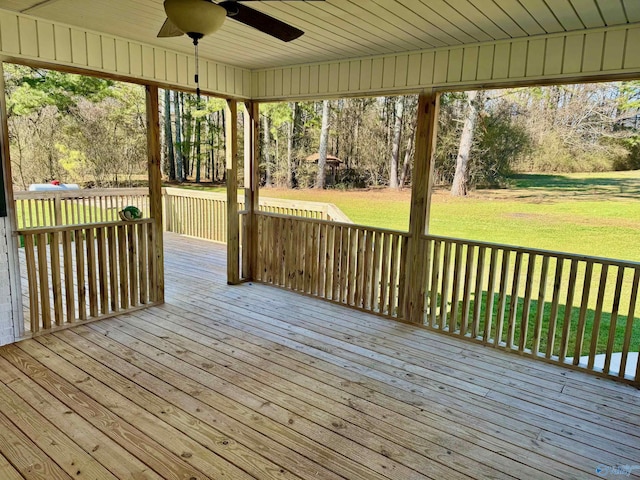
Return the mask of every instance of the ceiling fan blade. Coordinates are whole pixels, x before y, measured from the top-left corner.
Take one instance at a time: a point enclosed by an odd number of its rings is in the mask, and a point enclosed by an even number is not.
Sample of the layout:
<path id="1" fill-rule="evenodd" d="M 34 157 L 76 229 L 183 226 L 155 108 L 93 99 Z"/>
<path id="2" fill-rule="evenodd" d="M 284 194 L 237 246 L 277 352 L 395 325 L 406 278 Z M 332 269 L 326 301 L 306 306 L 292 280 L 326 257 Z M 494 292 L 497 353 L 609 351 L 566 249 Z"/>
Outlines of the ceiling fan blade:
<path id="1" fill-rule="evenodd" d="M 184 35 L 184 33 L 167 18 L 157 35 L 158 39 L 159 38 L 175 37 Z"/>
<path id="2" fill-rule="evenodd" d="M 229 0 L 217 4 L 227 10 L 229 18 L 238 21 L 283 41 L 288 42 L 298 38 L 305 33 L 301 30 L 275 18 L 237 2 Z"/>

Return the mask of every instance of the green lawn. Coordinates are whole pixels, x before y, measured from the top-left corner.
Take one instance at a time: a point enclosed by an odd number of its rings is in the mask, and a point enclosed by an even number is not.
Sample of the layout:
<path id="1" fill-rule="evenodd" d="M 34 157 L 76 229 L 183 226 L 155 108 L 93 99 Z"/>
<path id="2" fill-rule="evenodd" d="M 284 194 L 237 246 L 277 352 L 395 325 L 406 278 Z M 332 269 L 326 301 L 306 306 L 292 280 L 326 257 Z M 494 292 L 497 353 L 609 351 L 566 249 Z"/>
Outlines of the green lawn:
<path id="1" fill-rule="evenodd" d="M 522 246 L 564 251 L 636 261 L 640 261 L 640 171 L 591 174 L 547 175 L 519 175 L 512 179 L 513 188 L 502 190 L 477 190 L 467 198 L 452 198 L 445 189 L 437 189 L 432 199 L 430 232 L 434 234 Z M 354 223 L 407 231 L 409 220 L 410 190 L 395 192 L 385 189 L 351 191 L 331 190 L 320 191 L 306 190 L 261 189 L 261 196 L 335 203 Z"/>

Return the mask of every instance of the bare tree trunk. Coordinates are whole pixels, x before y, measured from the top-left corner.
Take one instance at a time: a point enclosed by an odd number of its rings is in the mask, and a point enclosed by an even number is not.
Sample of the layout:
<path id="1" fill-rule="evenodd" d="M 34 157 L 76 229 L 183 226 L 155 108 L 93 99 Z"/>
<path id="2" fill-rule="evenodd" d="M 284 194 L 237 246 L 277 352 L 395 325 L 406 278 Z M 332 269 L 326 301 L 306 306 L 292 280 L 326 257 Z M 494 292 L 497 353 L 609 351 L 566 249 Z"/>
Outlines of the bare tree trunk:
<path id="1" fill-rule="evenodd" d="M 202 122 L 199 114 L 196 119 L 196 145 L 195 176 L 195 182 L 200 184 L 201 180 L 201 136 Z M 200 105 L 197 106 L 200 108 Z"/>
<path id="2" fill-rule="evenodd" d="M 175 156 L 171 120 L 171 90 L 165 90 L 165 140 L 167 148 L 168 175 L 170 180 L 175 181 L 176 179 L 176 173 Z"/>
<path id="3" fill-rule="evenodd" d="M 398 189 L 398 167 L 403 120 L 404 102 L 404 96 L 398 96 L 396 100 L 395 111 L 395 120 L 392 144 L 391 160 L 390 165 L 390 171 L 389 188 Z"/>
<path id="4" fill-rule="evenodd" d="M 265 187 L 272 187 L 272 174 L 271 170 L 270 147 L 269 116 L 265 114 L 263 116 L 263 160 L 265 167 Z"/>
<path id="5" fill-rule="evenodd" d="M 323 108 L 321 130 L 319 150 L 318 167 L 316 183 L 314 188 L 323 189 L 325 185 L 325 171 L 327 156 L 329 133 L 329 100 L 323 100 Z"/>
<path id="6" fill-rule="evenodd" d="M 182 133 L 181 110 L 181 96 L 178 92 L 174 92 L 175 121 L 176 143 L 176 176 L 177 180 L 181 182 L 184 181 L 183 163 L 182 146 Z"/>
<path id="7" fill-rule="evenodd" d="M 287 153 L 287 169 L 286 184 L 288 188 L 293 188 L 293 152 L 294 144 L 295 128 L 297 120 L 296 118 L 298 111 L 297 102 L 292 102 L 290 106 L 292 117 L 288 130 Z"/>
<path id="8" fill-rule="evenodd" d="M 467 91 L 468 103 L 467 114 L 465 119 L 456 162 L 456 170 L 450 194 L 454 196 L 466 196 L 468 192 L 468 164 L 473 141 L 475 125 L 477 120 L 478 112 L 475 102 L 478 92 L 476 91 Z"/>
<path id="9" fill-rule="evenodd" d="M 410 135 L 407 141 L 407 145 L 405 153 L 402 171 L 400 181 L 399 188 L 404 188 L 408 175 L 410 167 L 410 163 L 414 153 L 415 143 L 414 144 L 416 126 L 415 124 L 411 126 L 411 130 Z"/>

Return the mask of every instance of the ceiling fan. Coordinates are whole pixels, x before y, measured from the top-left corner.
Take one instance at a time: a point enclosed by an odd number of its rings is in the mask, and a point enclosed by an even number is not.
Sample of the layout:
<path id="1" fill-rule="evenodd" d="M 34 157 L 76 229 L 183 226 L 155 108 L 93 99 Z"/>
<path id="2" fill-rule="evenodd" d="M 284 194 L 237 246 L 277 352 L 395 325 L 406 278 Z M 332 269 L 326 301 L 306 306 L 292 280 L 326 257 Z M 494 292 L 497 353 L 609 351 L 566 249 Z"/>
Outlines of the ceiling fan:
<path id="1" fill-rule="evenodd" d="M 164 6 L 167 18 L 157 37 L 172 37 L 186 34 L 196 42 L 204 36 L 213 33 L 221 27 L 226 17 L 238 21 L 283 41 L 288 42 L 300 37 L 304 32 L 297 28 L 275 18 L 239 3 L 249 1 L 264 1 L 262 0 L 227 0 L 216 3 L 210 0 L 164 0 Z M 325 1 L 323 0 L 302 0 L 306 1 Z"/>

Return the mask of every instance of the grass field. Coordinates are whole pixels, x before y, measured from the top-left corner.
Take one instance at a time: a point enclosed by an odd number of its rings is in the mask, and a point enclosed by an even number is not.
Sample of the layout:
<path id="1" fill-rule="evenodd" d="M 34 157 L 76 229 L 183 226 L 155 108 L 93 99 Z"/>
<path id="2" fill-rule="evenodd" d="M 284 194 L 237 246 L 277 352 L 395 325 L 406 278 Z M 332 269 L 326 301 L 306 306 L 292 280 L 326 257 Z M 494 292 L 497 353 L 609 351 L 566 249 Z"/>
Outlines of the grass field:
<path id="1" fill-rule="evenodd" d="M 472 192 L 467 198 L 453 198 L 445 189 L 437 189 L 432 198 L 430 233 L 440 235 L 555 250 L 636 261 L 640 261 L 640 171 L 590 174 L 544 175 L 519 175 L 512 179 L 513 188 L 501 190 L 480 190 Z M 397 192 L 386 189 L 357 190 L 353 191 L 331 190 L 318 191 L 312 190 L 261 189 L 261 196 L 335 203 L 354 223 L 406 231 L 409 223 L 410 189 Z"/>

